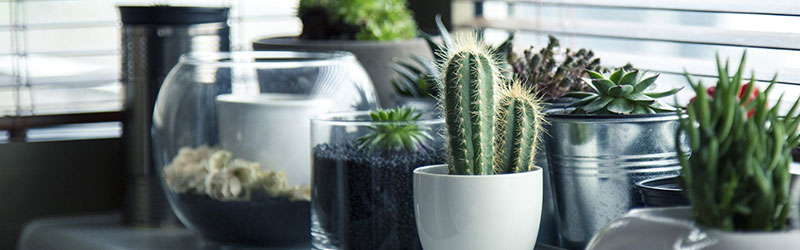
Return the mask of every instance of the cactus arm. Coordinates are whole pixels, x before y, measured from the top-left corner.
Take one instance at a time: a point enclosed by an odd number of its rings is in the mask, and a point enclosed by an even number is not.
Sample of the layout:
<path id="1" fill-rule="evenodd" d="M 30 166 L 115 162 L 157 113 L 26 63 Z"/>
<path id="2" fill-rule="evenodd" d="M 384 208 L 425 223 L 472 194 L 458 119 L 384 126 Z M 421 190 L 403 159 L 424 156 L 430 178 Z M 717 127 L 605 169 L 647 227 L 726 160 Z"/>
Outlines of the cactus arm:
<path id="1" fill-rule="evenodd" d="M 536 147 L 537 143 L 540 139 L 539 135 L 543 121 L 538 101 L 530 91 L 517 82 L 513 82 L 510 89 L 504 89 L 501 94 L 497 112 L 496 131 L 497 140 L 495 149 L 498 172 L 507 173 L 524 172 L 530 170 L 534 165 L 534 157 L 536 153 Z"/>

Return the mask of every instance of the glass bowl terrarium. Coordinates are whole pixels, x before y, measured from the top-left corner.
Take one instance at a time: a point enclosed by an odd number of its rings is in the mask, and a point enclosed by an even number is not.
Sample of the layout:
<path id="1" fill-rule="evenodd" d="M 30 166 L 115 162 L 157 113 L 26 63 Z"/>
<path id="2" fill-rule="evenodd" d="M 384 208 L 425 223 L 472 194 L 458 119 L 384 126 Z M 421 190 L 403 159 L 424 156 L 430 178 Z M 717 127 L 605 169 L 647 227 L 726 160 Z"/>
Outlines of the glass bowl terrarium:
<path id="1" fill-rule="evenodd" d="M 209 241 L 223 245 L 268 246 L 307 245 L 309 241 L 311 165 L 310 160 L 310 117 L 328 112 L 366 110 L 377 108 L 377 97 L 368 77 L 354 56 L 346 52 L 273 51 L 269 52 L 242 52 L 184 55 L 165 80 L 156 102 L 153 118 L 152 141 L 155 165 L 161 175 L 162 183 L 172 208 L 183 224 Z"/>
<path id="2" fill-rule="evenodd" d="M 418 167 L 444 163 L 446 156 L 443 138 L 439 135 L 445 123 L 437 112 L 429 110 L 423 113 L 409 108 L 399 108 L 392 110 L 329 113 L 312 118 L 312 244 L 315 249 L 422 249 L 418 236 L 413 204 L 413 170 Z"/>

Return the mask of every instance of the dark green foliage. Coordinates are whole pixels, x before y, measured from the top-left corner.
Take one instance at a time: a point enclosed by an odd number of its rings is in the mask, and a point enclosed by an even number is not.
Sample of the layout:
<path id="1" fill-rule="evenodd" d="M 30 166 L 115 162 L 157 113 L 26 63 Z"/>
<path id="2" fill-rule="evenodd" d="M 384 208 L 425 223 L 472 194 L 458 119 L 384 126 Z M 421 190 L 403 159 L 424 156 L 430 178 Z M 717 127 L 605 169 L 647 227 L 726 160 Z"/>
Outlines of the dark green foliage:
<path id="1" fill-rule="evenodd" d="M 377 150 L 383 152 L 404 150 L 413 152 L 417 151 L 420 147 L 425 147 L 425 143 L 433 138 L 421 126 L 412 123 L 418 119 L 423 114 L 411 108 L 403 107 L 390 110 L 379 110 L 370 113 L 371 120 L 377 124 L 369 127 L 372 132 L 358 139 L 359 150 L 366 150 L 370 152 Z"/>
<path id="2" fill-rule="evenodd" d="M 438 89 L 435 85 L 437 76 L 441 75 L 436 64 L 445 61 L 445 51 L 448 46 L 452 46 L 453 42 L 450 34 L 443 24 L 439 15 L 436 15 L 436 22 L 444 44 L 439 44 L 433 37 L 425 33 L 421 34 L 428 44 L 435 59 L 432 59 L 417 55 L 411 55 L 412 63 L 406 61 L 400 60 L 393 65 L 393 69 L 396 75 L 392 82 L 395 92 L 400 95 L 419 98 L 438 97 Z M 499 68 L 505 68 L 504 64 L 507 52 L 510 48 L 513 38 L 513 34 L 503 43 L 494 50 L 501 64 Z"/>
<path id="3" fill-rule="evenodd" d="M 661 113 L 664 112 L 675 112 L 677 109 L 656 99 L 676 94 L 681 88 L 677 88 L 662 92 L 646 92 L 655 82 L 658 76 L 657 75 L 642 79 L 644 75 L 637 70 L 631 71 L 627 71 L 623 69 L 619 69 L 607 77 L 595 71 L 587 71 L 591 79 L 584 82 L 594 91 L 592 92 L 571 92 L 565 95 L 567 97 L 580 98 L 568 106 L 576 108 L 573 113 L 594 114 L 622 114 L 627 115 Z"/>
<path id="4" fill-rule="evenodd" d="M 789 206 L 789 183 L 791 176 L 788 170 L 791 160 L 790 151 L 800 143 L 798 128 L 800 117 L 794 114 L 798 109 L 798 99 L 784 118 L 778 114 L 780 98 L 773 108 L 767 108 L 767 97 L 775 82 L 775 78 L 763 93 L 759 94 L 753 99 L 739 97 L 741 93 L 752 93 L 755 89 L 752 78 L 749 84 L 743 85 L 745 56 L 743 55 L 737 72 L 730 78 L 727 61 L 724 65 L 717 57 L 718 79 L 713 96 L 708 96 L 706 87 L 686 74 L 697 95 L 687 109 L 688 117 L 682 118 L 680 128 L 689 139 L 691 152 L 689 157 L 680 152 L 688 152 L 677 143 L 682 168 L 680 182 L 691 203 L 695 221 L 701 225 L 728 231 L 770 231 L 786 229 Z M 747 114 L 753 110 L 752 116 Z"/>
<path id="5" fill-rule="evenodd" d="M 439 75 L 437 67 L 434 60 L 417 55 L 412 55 L 411 58 L 415 63 L 411 63 L 404 61 L 397 61 L 392 67 L 396 75 L 392 80 L 392 84 L 396 93 L 402 96 L 406 96 L 418 98 L 430 98 L 438 96 L 438 88 L 435 87 L 436 81 L 435 77 Z"/>
<path id="6" fill-rule="evenodd" d="M 606 70 L 600 66 L 600 58 L 596 58 L 591 50 L 581 48 L 577 51 L 573 51 L 568 48 L 563 52 L 558 51 L 560 44 L 558 39 L 551 35 L 548 35 L 549 41 L 547 46 L 535 53 L 533 47 L 525 50 L 522 56 L 518 58 L 514 53 L 509 53 L 508 61 L 511 65 L 514 76 L 522 81 L 523 85 L 529 88 L 541 98 L 545 100 L 554 100 L 560 98 L 568 92 L 577 91 L 591 91 L 591 88 L 583 83 L 581 78 L 585 76 L 587 70 L 602 72 Z M 559 63 L 556 58 L 563 58 Z M 627 68 L 633 68 L 629 65 L 626 65 Z"/>
<path id="7" fill-rule="evenodd" d="M 302 39 L 317 40 L 370 40 L 387 41 L 411 39 L 417 36 L 417 26 L 410 11 L 407 7 L 407 0 L 301 0 L 298 9 L 298 15 L 303 22 L 303 28 Z"/>

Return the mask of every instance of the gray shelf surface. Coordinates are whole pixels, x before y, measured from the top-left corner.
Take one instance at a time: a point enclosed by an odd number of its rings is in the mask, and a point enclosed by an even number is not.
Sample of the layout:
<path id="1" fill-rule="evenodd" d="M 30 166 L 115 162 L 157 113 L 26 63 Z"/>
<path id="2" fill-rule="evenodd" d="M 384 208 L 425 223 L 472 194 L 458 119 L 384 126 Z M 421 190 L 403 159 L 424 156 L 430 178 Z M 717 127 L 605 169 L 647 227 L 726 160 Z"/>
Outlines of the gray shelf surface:
<path id="1" fill-rule="evenodd" d="M 120 224 L 120 217 L 118 213 L 108 213 L 104 214 L 39 219 L 29 223 L 25 226 L 18 242 L 18 250 L 58 249 L 63 250 L 104 250 L 151 249 L 156 250 L 160 249 L 173 250 L 180 249 L 184 250 L 241 249 L 310 249 L 310 246 L 271 248 L 246 248 L 214 245 L 207 243 L 187 229 L 182 227 L 168 228 L 143 228 L 125 227 Z M 555 250 L 562 249 L 539 244 L 535 250 Z"/>

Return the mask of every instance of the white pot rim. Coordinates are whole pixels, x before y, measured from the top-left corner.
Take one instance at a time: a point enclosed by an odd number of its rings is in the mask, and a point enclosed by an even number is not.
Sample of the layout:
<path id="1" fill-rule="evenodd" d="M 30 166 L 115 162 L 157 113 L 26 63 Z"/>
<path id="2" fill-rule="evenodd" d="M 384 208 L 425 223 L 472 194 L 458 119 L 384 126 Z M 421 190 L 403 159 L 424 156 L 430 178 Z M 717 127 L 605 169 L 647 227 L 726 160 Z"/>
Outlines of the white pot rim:
<path id="1" fill-rule="evenodd" d="M 416 168 L 413 172 L 414 175 L 435 177 L 442 178 L 465 179 L 487 179 L 510 178 L 529 178 L 528 176 L 536 175 L 541 174 L 542 168 L 536 166 L 533 170 L 525 172 L 513 173 L 509 173 L 489 175 L 452 175 L 448 173 L 437 173 L 437 170 L 443 168 L 447 169 L 448 164 L 439 164 L 435 165 L 429 165 Z"/>

